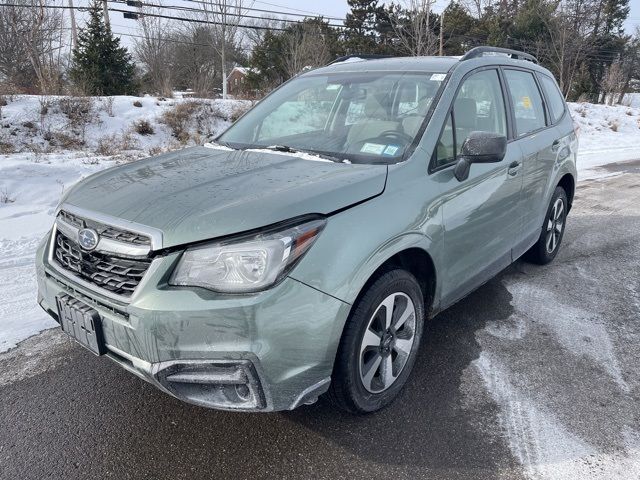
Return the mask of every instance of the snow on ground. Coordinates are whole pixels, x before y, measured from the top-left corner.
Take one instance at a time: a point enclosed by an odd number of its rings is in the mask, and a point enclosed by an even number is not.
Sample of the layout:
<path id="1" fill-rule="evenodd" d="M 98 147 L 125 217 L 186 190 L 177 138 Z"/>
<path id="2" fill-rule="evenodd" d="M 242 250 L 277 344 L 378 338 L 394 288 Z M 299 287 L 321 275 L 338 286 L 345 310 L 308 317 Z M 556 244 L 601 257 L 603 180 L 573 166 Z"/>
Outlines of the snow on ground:
<path id="1" fill-rule="evenodd" d="M 113 104 L 108 108 L 105 104 L 112 101 L 102 98 L 92 100 L 90 121 L 84 126 L 73 123 L 60 107 L 61 97 L 20 96 L 13 99 L 3 108 L 0 124 L 0 152 L 10 149 L 16 153 L 0 155 L 0 293 L 0 352 L 13 348 L 21 341 L 56 324 L 36 305 L 36 282 L 34 264 L 35 251 L 39 242 L 51 226 L 56 205 L 63 191 L 85 177 L 102 169 L 130 160 L 204 141 L 223 130 L 231 123 L 231 119 L 249 105 L 243 101 L 233 101 L 189 99 L 164 100 L 153 97 L 113 97 Z M 186 133 L 179 139 L 175 137 L 172 127 L 161 122 L 163 112 L 174 111 L 176 105 L 197 101 L 198 105 L 185 125 Z M 153 130 L 153 134 L 141 135 L 135 131 L 135 122 L 146 119 Z M 126 148 L 124 152 L 109 152 L 109 145 L 123 143 Z M 41 115 L 43 105 L 47 105 L 47 113 Z"/>
<path id="2" fill-rule="evenodd" d="M 33 258 L 38 242 L 50 227 L 55 207 L 62 192 L 81 179 L 101 169 L 163 151 L 206 141 L 227 127 L 248 104 L 242 101 L 203 100 L 177 96 L 176 100 L 153 97 L 129 97 L 93 98 L 88 106 L 75 100 L 66 103 L 63 97 L 17 96 L 3 106 L 0 124 L 0 152 L 15 152 L 0 156 L 0 293 L 0 352 L 10 349 L 23 339 L 51 326 L 51 322 L 35 303 L 35 278 Z M 640 157 L 640 98 L 637 106 L 609 106 L 586 104 L 570 104 L 571 115 L 580 127 L 579 177 L 583 179 L 602 175 L 597 166 Z M 181 104 L 198 101 L 198 107 L 193 109 L 183 127 L 186 132 L 178 135 L 180 116 L 168 124 L 161 118 L 168 112 L 177 112 Z M 153 133 L 142 135 L 136 131 L 136 122 L 147 120 Z M 114 156 L 108 147 L 113 145 L 125 151 Z M 88 107 L 88 120 L 83 124 L 82 114 Z"/>
<path id="3" fill-rule="evenodd" d="M 602 165 L 640 158 L 639 142 L 640 138 L 640 96 L 635 96 L 629 99 L 633 106 L 614 105 L 616 106 L 598 105 L 586 103 L 570 103 L 569 107 L 575 123 L 580 127 L 578 165 L 580 180 L 589 179 L 604 175 L 597 167 Z"/>

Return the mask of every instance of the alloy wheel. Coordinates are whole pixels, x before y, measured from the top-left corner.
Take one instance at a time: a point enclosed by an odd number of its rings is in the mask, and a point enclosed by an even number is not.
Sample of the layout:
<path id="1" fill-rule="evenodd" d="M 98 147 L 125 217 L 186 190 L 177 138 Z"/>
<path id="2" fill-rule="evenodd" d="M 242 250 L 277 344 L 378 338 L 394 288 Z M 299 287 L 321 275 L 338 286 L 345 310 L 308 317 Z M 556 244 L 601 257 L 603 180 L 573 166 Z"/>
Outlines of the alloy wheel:
<path id="1" fill-rule="evenodd" d="M 408 295 L 400 292 L 396 292 L 386 297 L 377 308 L 370 319 L 362 339 L 359 355 L 359 369 L 361 381 L 366 390 L 372 393 L 380 393 L 387 389 L 396 381 L 406 364 L 412 350 L 415 338 L 416 324 L 416 314 L 414 304 Z"/>
<path id="2" fill-rule="evenodd" d="M 565 208 L 563 198 L 557 198 L 551 210 L 547 223 L 547 231 L 545 243 L 546 249 L 549 254 L 554 252 L 558 245 L 561 237 L 564 226 L 565 214 Z"/>

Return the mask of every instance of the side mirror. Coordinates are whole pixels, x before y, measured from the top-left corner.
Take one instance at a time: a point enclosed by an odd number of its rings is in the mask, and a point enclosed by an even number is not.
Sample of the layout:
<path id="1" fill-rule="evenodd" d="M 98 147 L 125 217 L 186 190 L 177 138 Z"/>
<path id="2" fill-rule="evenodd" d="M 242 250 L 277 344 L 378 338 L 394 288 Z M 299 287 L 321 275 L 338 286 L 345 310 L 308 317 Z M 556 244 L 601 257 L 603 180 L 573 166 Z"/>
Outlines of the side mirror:
<path id="1" fill-rule="evenodd" d="M 493 163 L 502 161 L 506 152 L 507 140 L 505 136 L 496 133 L 479 131 L 475 131 L 470 133 L 461 148 L 461 153 L 454 170 L 454 175 L 459 182 L 467 179 L 469 175 L 470 167 L 472 163 Z"/>

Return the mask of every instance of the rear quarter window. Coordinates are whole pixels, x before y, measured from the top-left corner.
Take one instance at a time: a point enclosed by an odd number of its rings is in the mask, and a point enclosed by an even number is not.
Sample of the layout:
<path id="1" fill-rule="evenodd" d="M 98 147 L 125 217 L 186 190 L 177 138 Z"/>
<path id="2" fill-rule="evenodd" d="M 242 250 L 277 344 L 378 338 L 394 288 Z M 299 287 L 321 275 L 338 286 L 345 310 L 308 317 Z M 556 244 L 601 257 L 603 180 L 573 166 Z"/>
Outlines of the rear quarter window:
<path id="1" fill-rule="evenodd" d="M 554 80 L 546 75 L 540 73 L 538 76 L 548 102 L 548 105 L 550 112 L 551 119 L 554 124 L 563 116 L 565 109 L 565 104 L 564 99 L 557 86 Z"/>

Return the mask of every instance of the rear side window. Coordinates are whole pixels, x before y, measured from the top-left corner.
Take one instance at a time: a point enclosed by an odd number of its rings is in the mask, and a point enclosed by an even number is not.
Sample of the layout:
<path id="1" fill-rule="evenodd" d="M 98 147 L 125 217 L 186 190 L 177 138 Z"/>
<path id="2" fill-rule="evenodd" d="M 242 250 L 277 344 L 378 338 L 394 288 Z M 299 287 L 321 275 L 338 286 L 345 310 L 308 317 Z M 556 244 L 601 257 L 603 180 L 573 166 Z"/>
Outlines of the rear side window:
<path id="1" fill-rule="evenodd" d="M 507 82 L 514 111 L 516 131 L 518 136 L 522 136 L 542 128 L 546 126 L 545 120 L 544 107 L 541 95 L 532 73 L 524 71 L 508 69 L 504 71 Z"/>
<path id="2" fill-rule="evenodd" d="M 554 124 L 563 116 L 565 109 L 565 104 L 564 99 L 555 83 L 553 79 L 543 74 L 538 75 L 538 76 L 546 97 L 552 121 Z"/>

